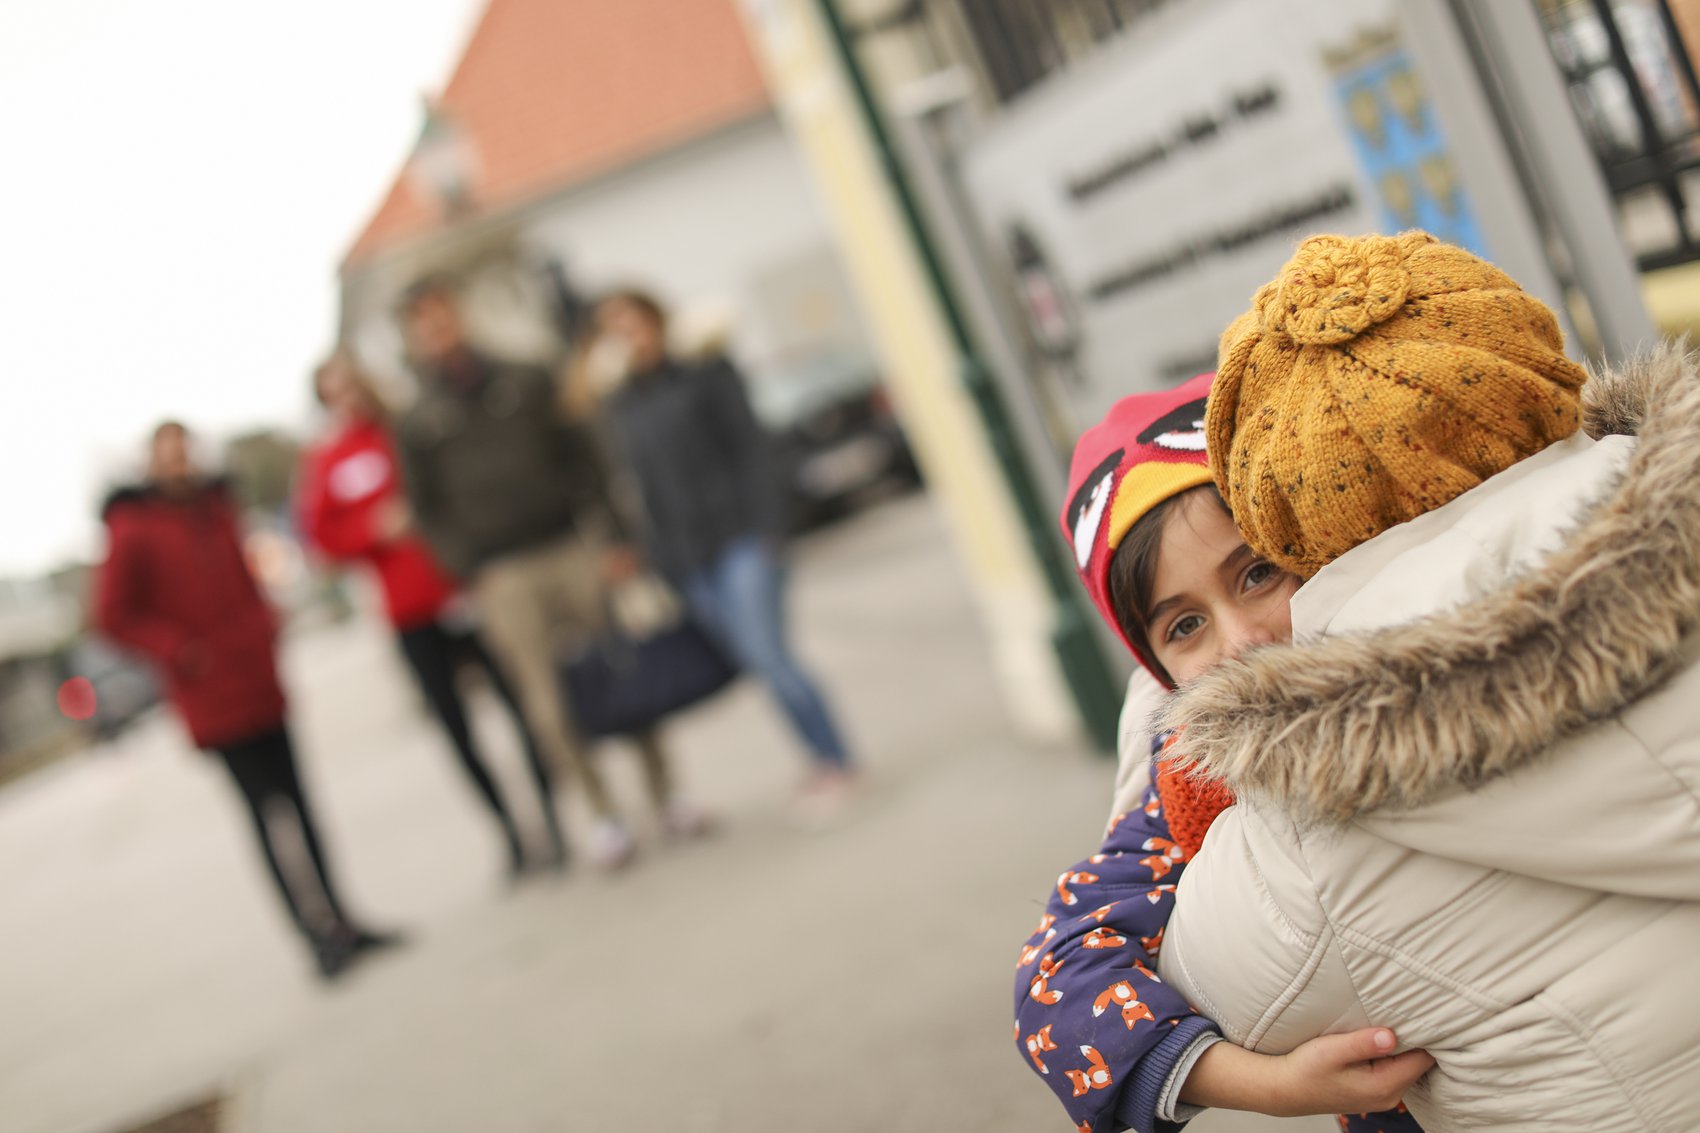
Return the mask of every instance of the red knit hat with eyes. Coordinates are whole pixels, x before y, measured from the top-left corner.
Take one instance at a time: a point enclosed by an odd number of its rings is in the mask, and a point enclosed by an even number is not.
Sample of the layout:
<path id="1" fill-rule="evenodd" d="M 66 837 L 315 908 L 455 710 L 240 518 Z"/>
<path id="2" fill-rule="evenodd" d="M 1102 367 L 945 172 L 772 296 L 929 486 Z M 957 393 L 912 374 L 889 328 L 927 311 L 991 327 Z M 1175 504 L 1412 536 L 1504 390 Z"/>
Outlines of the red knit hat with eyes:
<path id="1" fill-rule="evenodd" d="M 1069 477 L 1070 495 L 1060 521 L 1082 581 L 1100 613 L 1148 671 L 1166 686 L 1170 683 L 1158 664 L 1129 642 L 1119 623 L 1110 596 L 1109 568 L 1117 548 L 1136 522 L 1164 500 L 1212 481 L 1205 448 L 1205 408 L 1214 375 L 1205 373 L 1169 391 L 1130 395 L 1117 402 L 1098 425 L 1087 431 L 1076 444 Z M 1198 778 L 1189 762 L 1166 755 L 1158 760 L 1155 783 L 1171 836 L 1185 861 L 1195 855 L 1215 818 L 1235 800 L 1230 791 L 1218 781 Z M 1165 751 L 1175 742 L 1173 735 L 1165 742 Z"/>
<path id="2" fill-rule="evenodd" d="M 1069 496 L 1060 521 L 1082 582 L 1098 610 L 1144 666 L 1167 685 L 1159 666 L 1129 642 L 1117 619 L 1110 596 L 1109 567 L 1118 546 L 1138 520 L 1164 500 L 1212 481 L 1205 448 L 1205 409 L 1213 374 L 1202 374 L 1168 391 L 1128 395 L 1114 404 L 1100 423 L 1082 435 L 1075 447 L 1069 477 Z"/>

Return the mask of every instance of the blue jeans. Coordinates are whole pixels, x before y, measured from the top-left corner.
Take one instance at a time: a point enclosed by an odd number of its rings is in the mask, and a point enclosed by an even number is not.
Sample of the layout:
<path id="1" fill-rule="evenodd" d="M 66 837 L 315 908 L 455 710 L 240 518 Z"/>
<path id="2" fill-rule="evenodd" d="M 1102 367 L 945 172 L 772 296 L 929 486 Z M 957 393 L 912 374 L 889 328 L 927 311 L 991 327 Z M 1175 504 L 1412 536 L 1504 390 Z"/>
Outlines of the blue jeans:
<path id="1" fill-rule="evenodd" d="M 693 617 L 722 644 L 743 669 L 765 682 L 795 729 L 819 762 L 836 767 L 848 766 L 848 754 L 817 687 L 792 656 L 786 639 L 783 610 L 784 573 L 776 556 L 764 540 L 746 536 L 729 545 L 710 566 L 686 578 L 682 591 Z"/>

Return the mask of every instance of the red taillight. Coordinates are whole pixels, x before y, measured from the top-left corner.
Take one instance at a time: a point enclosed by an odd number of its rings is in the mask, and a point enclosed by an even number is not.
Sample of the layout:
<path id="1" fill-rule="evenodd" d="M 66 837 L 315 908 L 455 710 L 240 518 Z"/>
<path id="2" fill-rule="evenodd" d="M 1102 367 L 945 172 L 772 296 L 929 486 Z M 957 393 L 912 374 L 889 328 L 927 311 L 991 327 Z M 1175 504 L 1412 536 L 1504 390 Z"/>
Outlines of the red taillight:
<path id="1" fill-rule="evenodd" d="M 85 677 L 78 676 L 66 680 L 59 687 L 57 695 L 57 703 L 60 710 L 67 718 L 77 721 L 87 721 L 94 716 L 97 704 L 97 696 L 93 684 Z"/>

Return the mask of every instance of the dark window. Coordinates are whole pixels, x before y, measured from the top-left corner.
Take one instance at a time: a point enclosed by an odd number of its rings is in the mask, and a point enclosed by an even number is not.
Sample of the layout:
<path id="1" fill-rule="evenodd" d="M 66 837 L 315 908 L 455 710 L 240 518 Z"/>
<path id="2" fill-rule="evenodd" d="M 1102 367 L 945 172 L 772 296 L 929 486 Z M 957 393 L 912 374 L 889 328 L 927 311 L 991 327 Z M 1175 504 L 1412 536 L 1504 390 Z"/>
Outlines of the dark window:
<path id="1" fill-rule="evenodd" d="M 1571 102 L 1618 206 L 1623 232 L 1642 269 L 1650 270 L 1700 259 L 1700 88 L 1692 58 L 1667 0 L 1540 0 L 1539 8 L 1551 50 L 1565 78 Z"/>
<path id="2" fill-rule="evenodd" d="M 1095 52 L 1104 43 L 1153 10 L 1161 7 L 1170 0 L 960 0 L 960 8 L 998 97 L 1006 102 L 1029 90 L 1050 75 Z"/>

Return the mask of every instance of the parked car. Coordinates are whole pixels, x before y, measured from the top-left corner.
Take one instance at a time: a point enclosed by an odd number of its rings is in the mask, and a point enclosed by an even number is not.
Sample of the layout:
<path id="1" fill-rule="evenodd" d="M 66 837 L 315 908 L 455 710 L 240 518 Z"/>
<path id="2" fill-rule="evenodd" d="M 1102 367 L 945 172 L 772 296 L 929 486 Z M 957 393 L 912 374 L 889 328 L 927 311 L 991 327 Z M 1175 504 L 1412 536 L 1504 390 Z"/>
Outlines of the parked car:
<path id="1" fill-rule="evenodd" d="M 789 484 L 791 529 L 798 533 L 836 519 L 877 498 L 918 487 L 921 479 L 911 449 L 876 374 L 858 360 L 822 356 L 809 364 L 771 370 L 750 380 L 753 408 L 775 438 L 775 447 Z"/>

